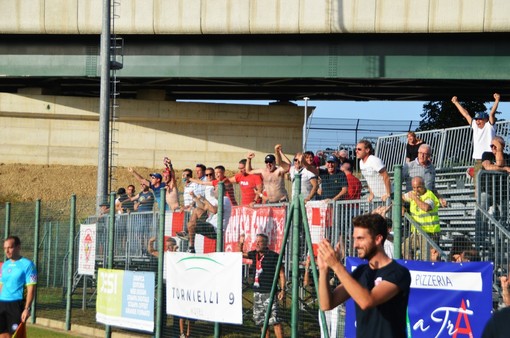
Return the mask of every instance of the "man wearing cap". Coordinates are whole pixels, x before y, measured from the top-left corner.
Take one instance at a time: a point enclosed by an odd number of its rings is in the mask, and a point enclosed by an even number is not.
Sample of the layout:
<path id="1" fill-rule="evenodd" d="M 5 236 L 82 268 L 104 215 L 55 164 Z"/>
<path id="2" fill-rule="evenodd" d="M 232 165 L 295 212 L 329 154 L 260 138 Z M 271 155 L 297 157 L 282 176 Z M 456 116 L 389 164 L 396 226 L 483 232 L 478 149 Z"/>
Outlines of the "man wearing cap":
<path id="1" fill-rule="evenodd" d="M 491 151 L 490 144 L 496 133 L 495 128 L 496 117 L 495 116 L 500 99 L 500 95 L 494 92 L 493 96 L 495 101 L 489 115 L 484 112 L 477 112 L 473 119 L 467 110 L 459 103 L 458 99 L 455 95 L 451 101 L 456 107 L 471 127 L 473 131 L 473 151 L 472 158 L 475 159 L 474 173 L 475 185 L 477 173 L 482 167 L 482 153 Z"/>
<path id="2" fill-rule="evenodd" d="M 247 163 L 246 172 L 249 174 L 260 174 L 262 177 L 265 195 L 260 196 L 263 200 L 263 202 L 270 203 L 276 203 L 288 201 L 288 195 L 285 186 L 285 175 L 289 170 L 291 166 L 287 163 L 282 161 L 282 147 L 279 143 L 275 147 L 275 155 L 269 154 L 265 157 L 265 169 L 252 169 L 251 161 L 255 156 L 254 152 L 247 155 Z M 277 167 L 277 158 L 279 159 L 280 167 Z"/>
<path id="3" fill-rule="evenodd" d="M 346 176 L 343 171 L 338 170 L 338 161 L 337 157 L 333 155 L 329 155 L 326 159 L 326 169 L 320 169 L 319 174 L 320 179 L 321 183 L 320 195 L 322 200 L 330 200 L 330 199 L 334 201 L 345 198 L 348 192 L 348 185 Z"/>
<path id="4" fill-rule="evenodd" d="M 160 190 L 164 188 L 165 188 L 166 184 L 162 180 L 163 178 L 161 174 L 157 173 L 151 173 L 150 175 L 151 179 L 150 181 L 144 178 L 139 174 L 132 168 L 128 168 L 128 171 L 132 173 L 137 180 L 141 183 L 145 183 L 153 192 L 155 198 L 158 205 L 158 208 L 161 208 L 160 194 Z M 169 210 L 169 209 L 167 204 L 165 210 Z"/>

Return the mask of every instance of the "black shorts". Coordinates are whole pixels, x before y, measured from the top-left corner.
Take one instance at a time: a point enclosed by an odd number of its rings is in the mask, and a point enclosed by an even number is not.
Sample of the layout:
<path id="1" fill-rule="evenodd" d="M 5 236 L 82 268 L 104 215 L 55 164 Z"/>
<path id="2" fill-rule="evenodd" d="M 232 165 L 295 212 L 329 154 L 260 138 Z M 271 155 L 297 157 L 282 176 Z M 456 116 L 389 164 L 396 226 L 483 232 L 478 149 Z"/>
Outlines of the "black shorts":
<path id="1" fill-rule="evenodd" d="M 21 300 L 17 301 L 9 301 L 11 302 L 4 301 L 0 301 L 0 333 L 8 333 L 12 335 L 16 330 L 21 321 L 21 316 L 24 309 L 24 302 Z"/>

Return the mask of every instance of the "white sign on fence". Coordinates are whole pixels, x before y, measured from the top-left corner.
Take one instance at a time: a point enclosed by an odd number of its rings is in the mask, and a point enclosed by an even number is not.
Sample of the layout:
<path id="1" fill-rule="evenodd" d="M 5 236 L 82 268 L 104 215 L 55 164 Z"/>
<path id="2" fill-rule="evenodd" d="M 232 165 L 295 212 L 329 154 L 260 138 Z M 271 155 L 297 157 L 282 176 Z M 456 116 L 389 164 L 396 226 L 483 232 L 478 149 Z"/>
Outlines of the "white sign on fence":
<path id="1" fill-rule="evenodd" d="M 167 275 L 166 279 L 167 285 L 167 313 L 178 316 L 210 321 L 237 324 L 242 324 L 242 256 L 239 252 L 200 254 L 192 254 L 176 252 L 166 252 L 164 260 L 166 267 Z"/>
<path id="2" fill-rule="evenodd" d="M 79 246 L 78 269 L 78 273 L 84 275 L 94 275 L 95 264 L 96 242 L 96 224 L 81 224 L 80 227 Z"/>

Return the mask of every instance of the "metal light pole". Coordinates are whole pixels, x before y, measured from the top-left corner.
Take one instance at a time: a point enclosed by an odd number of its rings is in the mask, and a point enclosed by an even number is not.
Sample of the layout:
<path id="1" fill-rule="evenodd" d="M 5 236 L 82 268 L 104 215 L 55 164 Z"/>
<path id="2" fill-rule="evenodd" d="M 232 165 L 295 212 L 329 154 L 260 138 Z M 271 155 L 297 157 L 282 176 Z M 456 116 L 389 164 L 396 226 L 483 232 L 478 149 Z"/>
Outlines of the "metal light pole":
<path id="1" fill-rule="evenodd" d="M 100 45 L 101 63 L 100 94 L 99 136 L 98 151 L 98 168 L 97 181 L 96 204 L 96 212 L 99 211 L 99 205 L 107 200 L 108 188 L 109 147 L 109 133 L 110 107 L 109 103 L 110 95 L 110 41 L 111 9 L 111 0 L 103 0 L 103 5 L 102 28 Z"/>
<path id="2" fill-rule="evenodd" d="M 302 146 L 302 150 L 303 154 L 306 150 L 307 134 L 307 127 L 308 107 L 308 102 L 309 98 L 308 97 L 304 97 L 303 100 L 305 101 L 304 110 L 303 132 L 302 139 L 303 141 Z"/>

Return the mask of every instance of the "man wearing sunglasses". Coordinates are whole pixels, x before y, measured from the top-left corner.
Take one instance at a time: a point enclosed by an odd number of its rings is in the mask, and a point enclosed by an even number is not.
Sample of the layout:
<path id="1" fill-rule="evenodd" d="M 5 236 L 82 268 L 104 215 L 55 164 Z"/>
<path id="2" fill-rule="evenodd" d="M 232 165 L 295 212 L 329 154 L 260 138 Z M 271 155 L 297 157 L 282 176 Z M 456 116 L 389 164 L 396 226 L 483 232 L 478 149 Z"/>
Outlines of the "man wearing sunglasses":
<path id="1" fill-rule="evenodd" d="M 504 153 L 505 143 L 504 139 L 500 136 L 495 136 L 492 140 L 490 147 L 491 151 L 482 153 L 482 165 L 484 170 L 490 170 L 497 171 L 510 172 L 510 155 Z"/>
<path id="2" fill-rule="evenodd" d="M 371 202 L 374 198 L 379 198 L 383 201 L 386 201 L 391 195 L 390 177 L 387 172 L 385 165 L 382 160 L 374 155 L 374 150 L 369 140 L 360 140 L 356 147 L 356 155 L 359 160 L 359 168 L 364 178 L 366 179 L 369 190 L 368 202 Z"/>

